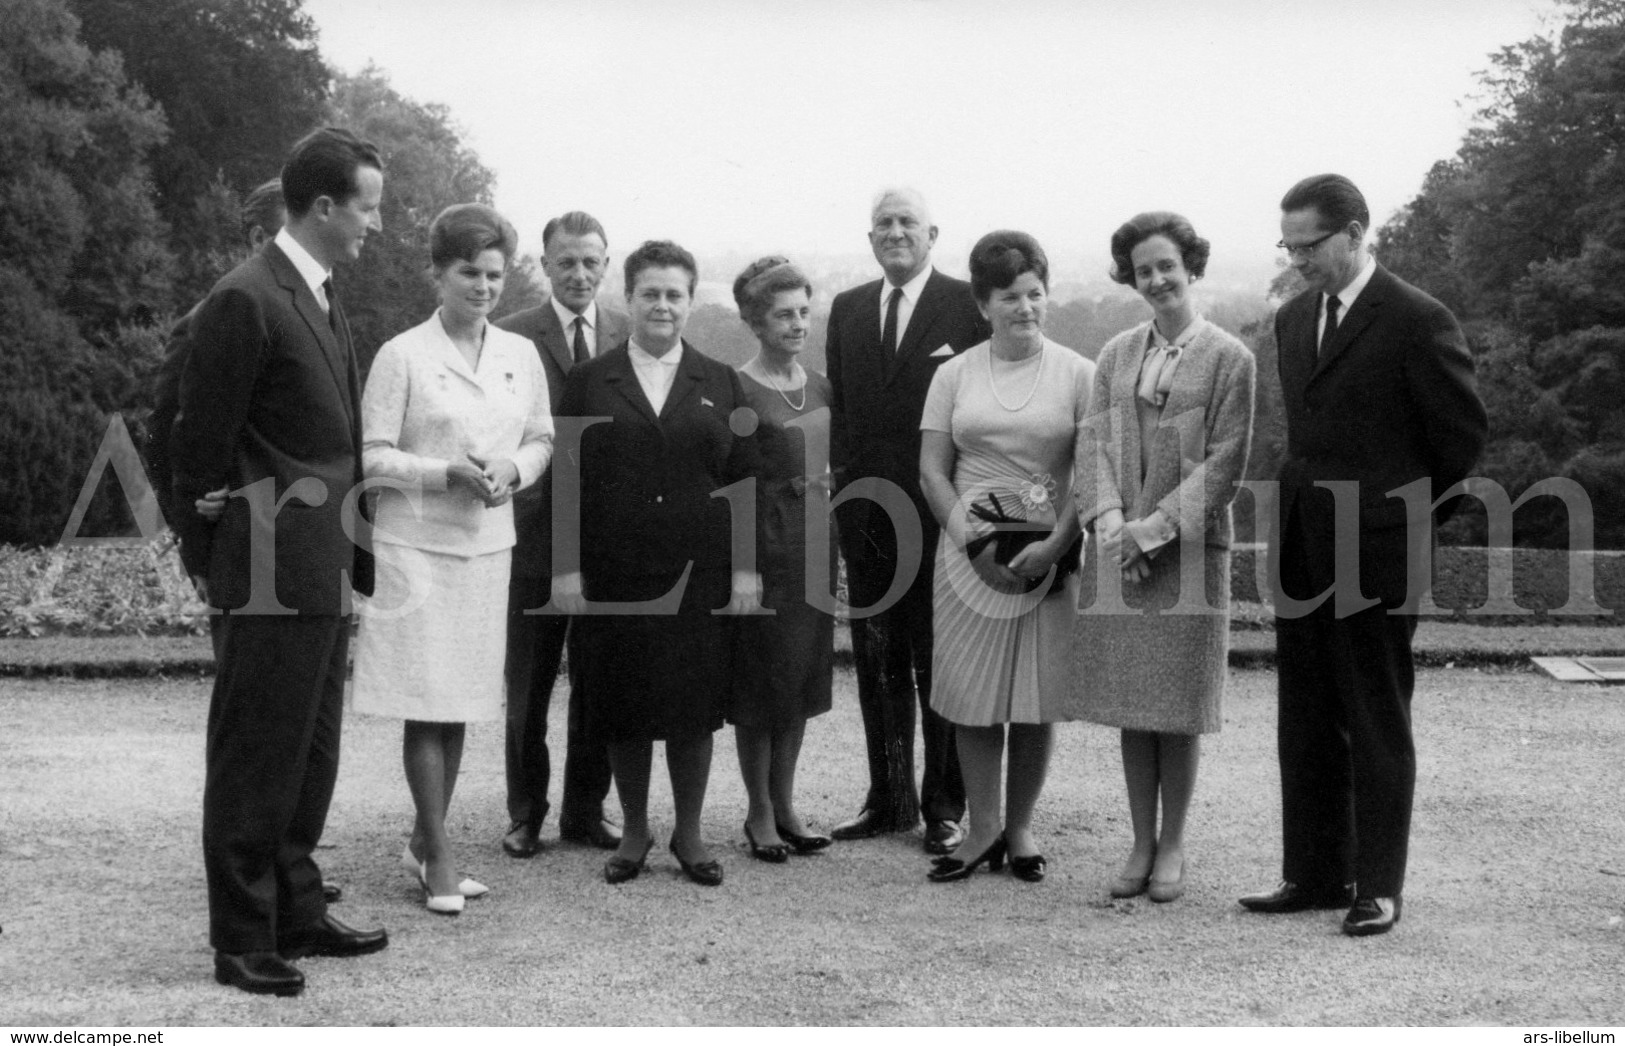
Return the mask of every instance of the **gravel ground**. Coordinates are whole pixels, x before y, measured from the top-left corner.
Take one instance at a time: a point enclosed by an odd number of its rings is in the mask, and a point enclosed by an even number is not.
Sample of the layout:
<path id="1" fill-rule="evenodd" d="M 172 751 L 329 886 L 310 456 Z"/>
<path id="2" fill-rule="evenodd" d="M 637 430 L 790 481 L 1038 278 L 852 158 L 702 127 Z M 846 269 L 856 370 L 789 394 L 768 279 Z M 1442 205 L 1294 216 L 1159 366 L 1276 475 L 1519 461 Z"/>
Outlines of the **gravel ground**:
<path id="1" fill-rule="evenodd" d="M 411 819 L 395 721 L 350 717 L 339 786 L 320 861 L 347 894 L 335 913 L 359 926 L 388 925 L 391 948 L 361 960 L 306 959 L 310 988 L 296 1000 L 258 999 L 212 984 L 198 834 L 206 681 L 0 680 L 0 1025 L 1014 1024 L 1197 1025 L 1625 1025 L 1625 689 L 1556 683 L 1529 672 L 1423 671 L 1414 708 L 1421 766 L 1404 921 L 1387 938 L 1345 939 L 1334 911 L 1268 919 L 1243 912 L 1234 898 L 1277 879 L 1279 854 L 1272 673 L 1234 673 L 1222 733 L 1209 739 L 1190 832 L 1190 890 L 1177 904 L 1110 901 L 1105 890 L 1129 842 L 1115 733 L 1083 724 L 1063 726 L 1038 825 L 1051 873 L 1039 886 L 984 873 L 960 884 L 928 885 L 918 833 L 851 844 L 779 867 L 749 861 L 740 837 L 743 801 L 729 732 L 719 733 L 706 832 L 729 877 L 719 890 L 691 886 L 659 847 L 644 878 L 614 889 L 601 882 L 601 853 L 557 845 L 529 863 L 503 857 L 501 730 L 495 723 L 471 728 L 454 821 L 465 869 L 494 888 L 456 921 L 431 917 L 395 861 Z M 809 726 L 800 793 L 806 814 L 825 827 L 856 810 L 866 778 L 852 676 L 840 673 L 835 710 Z M 653 809 L 668 832 L 670 795 L 657 764 Z"/>

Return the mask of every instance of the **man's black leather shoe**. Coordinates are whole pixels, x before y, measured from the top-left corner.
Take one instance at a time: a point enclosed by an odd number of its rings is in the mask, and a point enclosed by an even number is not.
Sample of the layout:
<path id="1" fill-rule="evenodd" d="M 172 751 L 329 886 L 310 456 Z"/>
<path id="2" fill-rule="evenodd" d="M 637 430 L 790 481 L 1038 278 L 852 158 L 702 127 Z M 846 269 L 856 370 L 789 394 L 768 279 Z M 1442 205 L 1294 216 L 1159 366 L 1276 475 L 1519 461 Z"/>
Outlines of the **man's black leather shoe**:
<path id="1" fill-rule="evenodd" d="M 543 847 L 539 837 L 540 826 L 527 824 L 523 822 L 513 822 L 501 842 L 503 851 L 511 857 L 520 858 L 531 858 L 540 853 Z"/>
<path id="2" fill-rule="evenodd" d="M 364 931 L 353 929 L 328 913 L 315 925 L 285 938 L 278 943 L 278 952 L 284 959 L 292 960 L 307 956 L 348 957 L 363 955 L 381 950 L 388 945 L 387 931 L 383 929 Z"/>
<path id="3" fill-rule="evenodd" d="M 248 993 L 284 996 L 295 996 L 305 988 L 305 977 L 298 969 L 275 952 L 252 952 L 240 954 L 217 952 L 215 956 L 215 979 L 220 984 L 235 987 Z"/>
<path id="4" fill-rule="evenodd" d="M 329 904 L 337 903 L 342 899 L 343 893 L 342 888 L 336 885 L 328 883 L 323 883 L 323 893 L 325 902 Z"/>
<path id="5" fill-rule="evenodd" d="M 620 828 L 601 816 L 586 821 L 568 820 L 561 820 L 560 829 L 560 840 L 607 850 L 617 849 L 623 837 Z"/>
<path id="6" fill-rule="evenodd" d="M 853 840 L 870 838 L 882 834 L 903 830 L 901 827 L 884 820 L 874 811 L 865 807 L 856 816 L 835 826 L 831 831 L 831 837 L 836 840 Z"/>
<path id="7" fill-rule="evenodd" d="M 950 820 L 927 820 L 923 847 L 926 853 L 942 855 L 950 854 L 964 838 L 964 830 L 959 822 Z"/>
<path id="8" fill-rule="evenodd" d="M 1391 898 L 1357 898 L 1342 923 L 1342 931 L 1349 936 L 1365 936 L 1387 933 L 1399 921 L 1402 907 L 1402 897 L 1395 896 Z"/>
<path id="9" fill-rule="evenodd" d="M 1238 902 L 1248 910 L 1264 914 L 1284 914 L 1315 910 L 1342 908 L 1355 902 L 1353 885 L 1322 886 L 1312 887 L 1284 881 L 1275 890 L 1245 895 Z"/>

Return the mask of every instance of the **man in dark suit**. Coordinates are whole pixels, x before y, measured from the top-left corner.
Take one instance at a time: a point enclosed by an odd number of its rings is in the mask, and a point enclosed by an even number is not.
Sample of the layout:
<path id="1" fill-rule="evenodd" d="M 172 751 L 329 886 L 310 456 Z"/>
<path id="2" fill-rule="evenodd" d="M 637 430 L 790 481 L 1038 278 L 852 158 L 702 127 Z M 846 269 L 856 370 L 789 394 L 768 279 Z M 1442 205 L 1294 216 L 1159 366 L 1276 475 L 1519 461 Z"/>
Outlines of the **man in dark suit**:
<path id="1" fill-rule="evenodd" d="M 334 263 L 356 259 L 369 231 L 378 229 L 383 176 L 377 149 L 346 131 L 329 127 L 296 143 L 281 174 L 288 220 L 270 245 L 220 280 L 198 311 L 180 387 L 180 408 L 171 441 L 175 497 L 183 506 L 224 485 L 232 491 L 218 523 L 180 513 L 183 558 L 189 573 L 203 578 L 209 604 L 225 613 L 207 728 L 203 838 L 216 980 L 252 993 L 291 995 L 303 990 L 304 977 L 291 960 L 308 955 L 350 956 L 385 948 L 385 930 L 355 931 L 328 914 L 313 853 L 323 831 L 337 770 L 350 623 L 350 591 L 371 592 L 372 557 L 356 545 L 356 489 L 361 480 L 360 382 L 350 335 L 329 279 Z"/>
<path id="2" fill-rule="evenodd" d="M 1241 898 L 1243 907 L 1266 914 L 1349 907 L 1341 928 L 1352 936 L 1386 933 L 1400 918 L 1416 770 L 1410 708 L 1414 679 L 1411 645 L 1423 579 L 1410 579 L 1407 563 L 1413 548 L 1428 543 L 1456 500 L 1441 500 L 1427 517 L 1408 526 L 1408 504 L 1395 490 L 1420 481 L 1431 486 L 1432 500 L 1469 475 L 1485 443 L 1488 417 L 1475 388 L 1473 362 L 1458 324 L 1445 306 L 1376 265 L 1363 243 L 1370 215 L 1360 191 L 1342 175 L 1319 175 L 1298 182 L 1282 199 L 1281 246 L 1309 288 L 1279 308 L 1275 323 L 1288 436 L 1287 453 L 1280 470 L 1279 530 L 1271 544 L 1277 599 L 1278 739 L 1283 801 L 1283 881 L 1275 890 Z"/>
<path id="3" fill-rule="evenodd" d="M 929 258 L 938 232 L 919 193 L 898 188 L 879 193 L 871 213 L 870 244 L 885 277 L 838 294 L 831 305 L 825 363 L 833 389 L 831 443 L 840 545 L 846 565 L 852 632 L 871 781 L 862 810 L 831 832 L 839 840 L 913 829 L 923 811 L 926 821 L 925 850 L 949 853 L 961 839 L 964 796 L 951 725 L 929 707 L 932 640 L 932 586 L 938 529 L 919 488 L 920 420 L 933 373 L 942 362 L 991 336 L 967 283 L 934 271 Z M 918 700 L 926 764 L 916 793 L 913 767 L 915 702 Z"/>
<path id="4" fill-rule="evenodd" d="M 552 470 L 514 498 L 517 538 L 510 580 L 506 663 L 507 711 L 505 751 L 509 829 L 501 843 L 506 854 L 525 859 L 541 852 L 540 830 L 549 808 L 550 754 L 545 740 L 550 702 L 571 620 L 563 614 L 534 614 L 549 602 L 552 565 Z M 498 320 L 497 326 L 531 338 L 546 372 L 552 411 L 556 416 L 572 367 L 620 345 L 629 335 L 628 316 L 595 300 L 608 265 L 607 238 L 601 224 L 589 214 L 575 210 L 549 221 L 544 229 L 542 267 L 551 284 L 551 296 L 540 305 Z M 588 734 L 572 659 L 560 830 L 561 839 L 609 849 L 619 846 L 622 833 L 602 812 L 612 776 L 604 741 Z"/>

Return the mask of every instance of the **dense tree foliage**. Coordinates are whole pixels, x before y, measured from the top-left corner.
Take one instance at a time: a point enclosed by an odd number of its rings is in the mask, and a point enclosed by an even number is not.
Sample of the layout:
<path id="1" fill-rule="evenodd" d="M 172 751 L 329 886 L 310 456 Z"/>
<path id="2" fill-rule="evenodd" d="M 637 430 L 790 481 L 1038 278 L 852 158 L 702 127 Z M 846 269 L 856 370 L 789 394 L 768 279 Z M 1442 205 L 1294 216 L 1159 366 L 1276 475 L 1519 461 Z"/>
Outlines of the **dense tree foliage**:
<path id="1" fill-rule="evenodd" d="M 116 50 L 123 56 L 125 73 L 162 107 L 171 134 L 149 152 L 154 202 L 171 228 L 170 246 L 182 264 L 178 295 L 187 302 L 201 296 L 236 257 L 238 196 L 278 173 L 290 145 L 322 120 L 330 76 L 315 47 L 316 27 L 295 0 L 71 0 L 72 9 L 82 21 L 81 40 L 94 50 Z"/>
<path id="2" fill-rule="evenodd" d="M 0 324 L 0 477 L 0 541 L 34 543 L 55 540 L 64 525 L 111 413 L 135 406 L 154 346 L 139 333 L 147 317 L 168 305 L 172 267 L 162 224 L 152 205 L 146 155 L 166 134 L 162 115 L 141 90 L 127 80 L 117 54 L 93 51 L 79 42 L 77 21 L 61 0 L 9 0 L 0 7 Z M 128 520 L 121 498 L 102 497 L 85 519 L 86 530 L 107 533 Z"/>
<path id="3" fill-rule="evenodd" d="M 445 206 L 469 202 L 490 203 L 495 177 L 462 142 L 461 134 L 443 105 L 417 103 L 396 93 L 383 71 L 371 66 L 356 76 L 337 77 L 327 121 L 348 128 L 380 147 L 385 173 L 381 234 L 369 235 L 359 261 L 341 269 L 335 278 L 365 369 L 384 341 L 425 319 L 435 307 L 435 295 L 427 275 L 429 268 L 428 233 L 431 221 Z"/>
<path id="4" fill-rule="evenodd" d="M 1435 165 L 1417 198 L 1378 233 L 1378 252 L 1386 264 L 1457 310 L 1469 332 L 1492 422 L 1492 441 L 1480 472 L 1502 484 L 1515 499 L 1532 483 L 1558 476 L 1578 482 L 1590 496 L 1600 546 L 1625 547 L 1625 0 L 1562 0 L 1566 23 L 1557 31 L 1502 49 L 1482 78 L 1485 102 L 1455 158 Z M 1568 516 L 1556 498 L 1539 498 L 1517 514 L 1517 543 L 1560 547 L 1568 542 Z M 1474 506 L 1455 527 L 1455 537 L 1476 542 L 1486 537 L 1483 513 Z"/>

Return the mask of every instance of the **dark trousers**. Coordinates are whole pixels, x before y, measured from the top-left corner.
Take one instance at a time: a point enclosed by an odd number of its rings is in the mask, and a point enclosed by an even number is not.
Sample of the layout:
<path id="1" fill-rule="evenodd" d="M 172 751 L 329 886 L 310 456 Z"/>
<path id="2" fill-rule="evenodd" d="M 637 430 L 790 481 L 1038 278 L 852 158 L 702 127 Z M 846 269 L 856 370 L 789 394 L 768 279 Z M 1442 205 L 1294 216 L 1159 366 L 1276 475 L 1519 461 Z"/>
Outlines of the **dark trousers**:
<path id="1" fill-rule="evenodd" d="M 204 859 L 209 898 L 211 944 L 222 953 L 275 950 L 278 942 L 320 920 L 326 913 L 321 874 L 311 856 L 323 832 L 337 774 L 350 623 L 347 617 L 312 615 L 227 615 L 218 627 L 219 658 L 207 726 L 203 821 Z"/>
<path id="2" fill-rule="evenodd" d="M 878 814 L 882 825 L 901 829 L 914 826 L 922 812 L 928 820 L 960 820 L 966 807 L 952 724 L 930 708 L 933 619 L 933 577 L 937 532 L 928 522 L 920 566 L 902 599 L 877 615 L 851 620 L 859 702 L 864 724 L 871 783 L 864 807 Z M 840 516 L 839 539 L 847 570 L 848 599 L 852 606 L 865 609 L 881 601 L 893 579 L 897 557 L 895 534 L 887 518 L 878 513 L 865 517 L 853 513 Z M 925 762 L 917 794 L 914 781 L 915 707 L 918 703 Z"/>
<path id="3" fill-rule="evenodd" d="M 1415 615 L 1390 613 L 1384 603 L 1338 619 L 1331 598 L 1310 614 L 1296 619 L 1277 618 L 1278 704 L 1278 745 L 1283 797 L 1283 879 L 1310 886 L 1355 883 L 1360 896 L 1391 897 L 1403 892 L 1416 770 L 1410 711 L 1414 680 L 1411 644 L 1418 623 Z M 1289 544 L 1282 552 L 1282 584 L 1289 595 L 1301 599 L 1313 595 L 1301 558 Z"/>
<path id="4" fill-rule="evenodd" d="M 551 698 L 570 629 L 570 618 L 558 615 L 523 614 L 523 610 L 541 607 L 549 601 L 550 578 L 513 575 L 510 580 L 508 629 L 505 670 L 507 693 L 505 755 L 508 812 L 511 821 L 541 827 L 550 808 L 548 797 L 551 763 L 546 736 Z M 594 823 L 600 817 L 611 779 L 606 746 L 599 737 L 590 737 L 580 687 L 576 685 L 575 644 L 571 639 L 570 688 L 562 801 L 561 823 Z"/>

